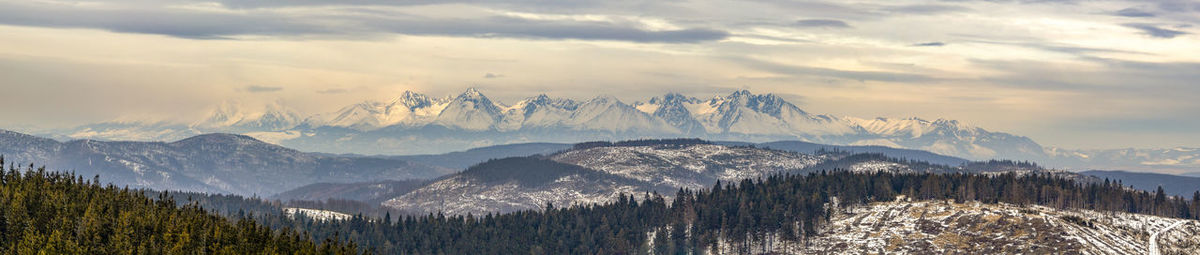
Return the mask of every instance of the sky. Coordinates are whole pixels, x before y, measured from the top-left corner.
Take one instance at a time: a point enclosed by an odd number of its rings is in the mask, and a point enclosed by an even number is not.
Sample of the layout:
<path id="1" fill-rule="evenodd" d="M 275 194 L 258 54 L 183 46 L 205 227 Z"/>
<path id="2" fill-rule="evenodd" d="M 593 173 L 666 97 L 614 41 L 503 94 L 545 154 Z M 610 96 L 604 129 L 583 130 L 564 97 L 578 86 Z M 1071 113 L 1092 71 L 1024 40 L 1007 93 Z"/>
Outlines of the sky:
<path id="1" fill-rule="evenodd" d="M 443 97 L 474 87 L 500 102 L 510 103 L 541 93 L 580 100 L 606 94 L 630 103 L 670 92 L 705 98 L 743 89 L 779 95 L 810 112 L 855 117 L 909 117 L 954 119 L 990 130 L 1027 136 L 1046 146 L 1082 149 L 1200 147 L 1200 35 L 1200 2 L 1168 0 L 1130 1 L 1015 0 L 877 1 L 550 1 L 542 0 L 458 1 L 169 0 L 65 1 L 54 0 L 0 0 L 0 128 L 58 128 L 104 121 L 157 121 L 188 122 L 202 119 L 218 104 L 233 101 L 248 105 L 282 103 L 304 114 L 327 112 L 365 100 L 389 100 L 408 90 Z"/>

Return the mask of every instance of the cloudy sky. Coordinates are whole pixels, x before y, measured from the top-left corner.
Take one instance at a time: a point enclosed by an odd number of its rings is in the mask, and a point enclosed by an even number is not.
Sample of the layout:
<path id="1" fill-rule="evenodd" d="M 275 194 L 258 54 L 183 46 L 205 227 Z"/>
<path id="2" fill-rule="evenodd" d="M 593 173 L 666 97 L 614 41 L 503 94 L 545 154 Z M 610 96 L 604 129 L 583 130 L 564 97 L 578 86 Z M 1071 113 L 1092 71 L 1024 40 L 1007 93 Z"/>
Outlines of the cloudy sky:
<path id="1" fill-rule="evenodd" d="M 0 0 L 0 114 L 5 128 L 56 128 L 101 121 L 190 121 L 204 117 L 215 105 L 231 100 L 254 106 L 279 101 L 303 113 L 327 112 L 361 100 L 386 100 L 408 89 L 442 97 L 474 86 L 498 101 L 510 103 L 541 92 L 557 97 L 588 98 L 604 93 L 631 102 L 672 91 L 705 98 L 741 89 L 781 95 L 811 112 L 860 117 L 909 117 L 955 119 L 988 129 L 1029 136 L 1044 145 L 1071 148 L 1098 148 L 1200 146 L 1200 35 L 1200 1 L 1056 1 L 1052 0 L 934 1 L 583 1 L 505 0 L 498 1 L 254 0 L 205 1 L 171 0 L 70 1 L 62 0 Z"/>

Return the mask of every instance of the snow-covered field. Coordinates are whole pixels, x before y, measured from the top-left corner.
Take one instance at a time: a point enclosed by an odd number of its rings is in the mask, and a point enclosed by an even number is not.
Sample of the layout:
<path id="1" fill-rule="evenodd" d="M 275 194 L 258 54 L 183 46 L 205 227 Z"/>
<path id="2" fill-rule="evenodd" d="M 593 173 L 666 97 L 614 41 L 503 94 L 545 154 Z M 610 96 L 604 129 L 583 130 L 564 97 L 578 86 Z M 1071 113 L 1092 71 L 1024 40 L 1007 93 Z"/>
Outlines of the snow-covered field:
<path id="1" fill-rule="evenodd" d="M 924 201 L 918 202 L 896 201 L 855 207 L 835 215 L 820 236 L 811 237 L 807 245 L 801 242 L 787 242 L 772 238 L 763 238 L 750 242 L 748 253 L 758 254 L 774 252 L 788 254 L 806 253 L 821 254 L 941 254 L 950 253 L 973 254 L 1148 254 L 1150 247 L 1150 236 L 1162 230 L 1157 241 L 1161 254 L 1200 254 L 1200 222 L 1196 221 L 1144 215 L 1083 210 L 1061 210 L 1040 206 L 1020 206 L 1008 204 L 956 203 L 948 201 Z M 723 254 L 745 252 L 745 246 L 723 242 L 717 246 Z M 1180 224 L 1167 231 L 1163 231 L 1174 224 Z M 762 239 L 773 239 L 765 243 Z"/>

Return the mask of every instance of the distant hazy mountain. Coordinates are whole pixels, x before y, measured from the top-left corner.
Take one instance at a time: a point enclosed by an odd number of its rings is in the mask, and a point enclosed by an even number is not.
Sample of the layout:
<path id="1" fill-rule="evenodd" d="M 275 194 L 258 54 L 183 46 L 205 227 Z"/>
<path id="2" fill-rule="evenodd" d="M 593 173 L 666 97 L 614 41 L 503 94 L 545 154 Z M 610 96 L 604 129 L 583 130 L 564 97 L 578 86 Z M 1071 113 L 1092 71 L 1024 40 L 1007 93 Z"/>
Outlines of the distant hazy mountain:
<path id="1" fill-rule="evenodd" d="M 521 143 L 573 143 L 582 141 L 688 137 L 722 141 L 761 142 L 796 140 L 819 144 L 878 146 L 918 150 L 973 160 L 997 159 L 1034 160 L 1050 166 L 1077 169 L 1151 169 L 1179 172 L 1200 169 L 1200 149 L 1186 148 L 1151 150 L 1072 150 L 1044 147 L 1026 137 L 987 130 L 946 119 L 928 120 L 916 118 L 859 118 L 810 113 L 774 94 L 755 94 L 745 90 L 710 98 L 696 98 L 673 93 L 629 104 L 612 97 L 602 96 L 585 100 L 562 99 L 540 94 L 508 105 L 492 100 L 477 90 L 471 89 L 459 95 L 437 98 L 409 91 L 388 102 L 366 101 L 344 107 L 336 111 L 302 118 L 283 106 L 275 104 L 260 110 L 252 110 L 232 104 L 218 107 L 208 119 L 190 124 L 155 123 L 104 123 L 87 125 L 72 129 L 46 131 L 46 135 L 60 140 L 79 139 L 169 141 L 209 132 L 239 133 L 304 151 L 377 155 L 435 154 L 493 145 Z"/>
<path id="2" fill-rule="evenodd" d="M 100 175 L 103 181 L 125 186 L 163 190 L 175 190 L 268 195 L 316 182 L 354 182 L 430 178 L 449 173 L 454 170 L 393 159 L 327 156 L 307 153 L 260 141 L 248 136 L 221 134 L 201 135 L 169 143 L 157 142 L 110 142 L 90 140 L 63 142 L 7 131 L 0 131 L 0 153 L 9 163 L 45 165 L 52 169 L 77 172 L 81 176 Z"/>
<path id="3" fill-rule="evenodd" d="M 902 149 L 884 146 L 868 145 L 833 145 L 819 144 L 797 141 L 779 141 L 775 142 L 759 143 L 755 146 L 804 153 L 812 153 L 819 150 L 832 151 L 841 151 L 853 153 L 876 153 L 895 158 L 915 160 L 950 166 L 957 166 L 971 161 L 969 160 L 950 156 L 946 156 L 922 150 Z"/>
<path id="4" fill-rule="evenodd" d="M 522 143 L 518 144 L 514 144 L 490 146 L 470 149 L 465 151 L 453 152 L 442 154 L 414 155 L 402 156 L 392 156 L 387 158 L 398 159 L 413 162 L 453 169 L 465 169 L 470 166 L 492 159 L 499 159 L 503 158 L 529 156 L 541 154 L 548 155 L 560 151 L 571 148 L 572 144 L 558 143 Z"/>
<path id="5" fill-rule="evenodd" d="M 1200 177 L 1194 177 L 1164 174 L 1139 172 L 1091 170 L 1080 172 L 1080 174 L 1091 175 L 1100 178 L 1106 178 L 1115 181 L 1119 180 L 1126 186 L 1131 186 L 1136 189 L 1151 191 L 1155 191 L 1160 186 L 1163 188 L 1165 193 L 1169 195 L 1181 196 L 1190 200 L 1196 191 L 1200 191 Z"/>

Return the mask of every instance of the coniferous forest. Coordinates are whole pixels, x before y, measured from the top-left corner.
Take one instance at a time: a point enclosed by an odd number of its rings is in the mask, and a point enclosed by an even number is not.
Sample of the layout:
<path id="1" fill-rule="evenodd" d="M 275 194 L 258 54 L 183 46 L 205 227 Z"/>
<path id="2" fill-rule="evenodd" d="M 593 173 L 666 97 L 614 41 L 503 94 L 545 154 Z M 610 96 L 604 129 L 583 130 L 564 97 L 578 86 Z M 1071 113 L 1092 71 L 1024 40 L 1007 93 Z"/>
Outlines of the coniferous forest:
<path id="1" fill-rule="evenodd" d="M 234 196 L 194 194 L 196 201 L 180 202 L 173 196 L 160 192 L 157 198 L 147 197 L 141 192 L 102 186 L 67 174 L 49 173 L 40 169 L 21 174 L 13 168 L 3 175 L 1 227 L 4 253 L 22 253 L 43 250 L 53 253 L 171 253 L 179 251 L 207 251 L 211 253 L 297 253 L 306 254 L 355 253 L 355 247 L 373 254 L 684 254 L 709 250 L 719 240 L 745 247 L 768 236 L 801 242 L 819 232 L 836 208 L 896 199 L 900 195 L 922 200 L 944 200 L 1050 206 L 1055 208 L 1126 212 L 1195 219 L 1200 218 L 1200 192 L 1189 199 L 1167 196 L 1162 192 L 1134 191 L 1114 182 L 1081 183 L 1045 174 L 933 174 L 853 173 L 845 171 L 825 171 L 804 175 L 782 175 L 733 183 L 719 183 L 706 190 L 680 190 L 669 200 L 657 194 L 622 195 L 616 202 L 600 205 L 557 207 L 548 204 L 544 210 L 482 215 L 444 215 L 440 214 L 373 217 L 359 215 L 347 220 L 325 220 L 283 216 L 273 204 Z M 223 219 L 200 207 L 233 203 L 254 205 L 255 210 L 228 215 L 231 207 L 224 208 L 229 219 Z"/>
<path id="2" fill-rule="evenodd" d="M 164 196 L 154 199 L 147 197 L 140 191 L 100 185 L 94 180 L 85 180 L 69 173 L 47 172 L 44 168 L 19 170 L 11 165 L 7 171 L 0 171 L 0 254 L 358 254 L 355 244 L 329 240 L 315 242 L 308 235 L 288 229 L 273 229 L 265 227 L 249 217 L 233 220 L 211 213 L 194 204 L 179 206 L 172 198 Z"/>

